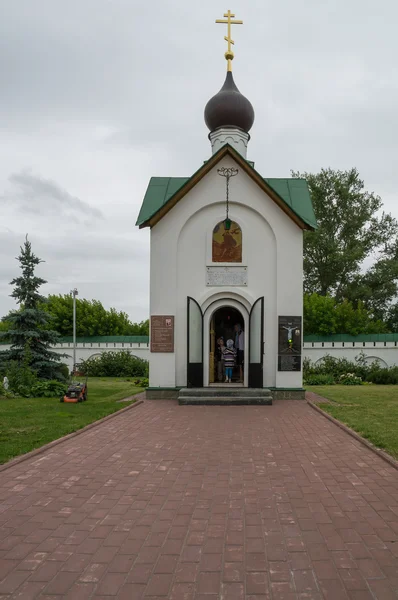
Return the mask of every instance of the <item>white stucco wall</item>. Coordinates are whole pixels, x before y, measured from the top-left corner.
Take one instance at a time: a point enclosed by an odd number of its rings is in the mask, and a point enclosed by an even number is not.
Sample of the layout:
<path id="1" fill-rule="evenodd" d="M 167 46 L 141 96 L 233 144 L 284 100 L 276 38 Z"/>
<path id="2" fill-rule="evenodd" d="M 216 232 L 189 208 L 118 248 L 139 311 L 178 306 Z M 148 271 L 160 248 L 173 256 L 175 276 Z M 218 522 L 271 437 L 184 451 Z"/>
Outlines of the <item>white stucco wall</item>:
<path id="1" fill-rule="evenodd" d="M 233 300 L 249 310 L 258 297 L 264 296 L 264 386 L 279 387 L 302 387 L 302 372 L 277 373 L 277 352 L 278 316 L 302 315 L 302 231 L 240 168 L 238 175 L 230 181 L 230 218 L 242 226 L 243 256 L 242 266 L 248 267 L 248 285 L 243 287 L 206 287 L 206 267 L 214 265 L 211 261 L 212 233 L 214 226 L 225 218 L 225 178 L 219 176 L 216 170 L 222 167 L 237 167 L 233 157 L 226 156 L 172 209 L 151 229 L 150 315 L 175 315 L 175 354 L 151 353 L 150 358 L 150 387 L 178 387 L 186 385 L 187 355 L 187 295 L 192 297 L 201 305 L 203 312 L 213 300 Z M 208 376 L 205 369 L 205 384 Z M 223 263 L 213 263 L 217 267 Z"/>
<path id="2" fill-rule="evenodd" d="M 143 359 L 148 360 L 149 356 L 149 344 L 143 343 L 115 343 L 112 342 L 104 343 L 93 342 L 95 343 L 86 342 L 77 344 L 76 351 L 76 362 L 78 363 L 82 361 L 105 352 L 112 351 L 118 351 L 122 350 L 130 352 L 133 355 Z M 68 365 L 69 369 L 72 370 L 73 364 L 73 343 L 62 343 L 52 348 L 57 354 L 67 354 L 69 358 L 62 358 L 62 362 Z M 6 350 L 10 348 L 10 345 L 0 344 L 0 351 Z"/>
<path id="3" fill-rule="evenodd" d="M 366 357 L 367 362 L 371 363 L 375 361 L 379 363 L 381 367 L 390 367 L 398 364 L 398 348 L 396 342 L 334 342 L 333 344 L 330 342 L 305 342 L 303 345 L 303 358 L 309 358 L 314 364 L 327 355 L 337 358 L 346 358 L 354 363 L 356 357 L 363 353 Z"/>
<path id="4" fill-rule="evenodd" d="M 315 363 L 323 357 L 329 355 L 338 358 L 346 358 L 352 362 L 362 351 L 370 363 L 375 360 L 383 367 L 390 367 L 398 364 L 398 349 L 397 342 L 345 342 L 343 347 L 342 342 L 337 342 L 333 345 L 329 342 L 304 342 L 302 359 L 308 358 Z M 146 360 L 150 358 L 149 344 L 143 343 L 139 344 L 131 343 L 88 343 L 77 345 L 76 357 L 78 362 L 97 355 L 104 352 L 125 350 L 138 357 Z M 67 353 L 69 358 L 62 360 L 72 369 L 72 361 L 73 347 L 71 343 L 64 343 L 53 348 L 58 354 Z M 217 309 L 225 302 L 221 298 L 212 305 Z M 206 311 L 205 322 L 209 323 L 211 311 Z M 0 344 L 0 351 L 9 349 L 10 345 Z M 202 305 L 207 308 L 212 300 L 211 298 Z M 232 299 L 228 306 L 236 306 Z M 245 306 L 249 305 L 249 301 L 245 299 Z"/>

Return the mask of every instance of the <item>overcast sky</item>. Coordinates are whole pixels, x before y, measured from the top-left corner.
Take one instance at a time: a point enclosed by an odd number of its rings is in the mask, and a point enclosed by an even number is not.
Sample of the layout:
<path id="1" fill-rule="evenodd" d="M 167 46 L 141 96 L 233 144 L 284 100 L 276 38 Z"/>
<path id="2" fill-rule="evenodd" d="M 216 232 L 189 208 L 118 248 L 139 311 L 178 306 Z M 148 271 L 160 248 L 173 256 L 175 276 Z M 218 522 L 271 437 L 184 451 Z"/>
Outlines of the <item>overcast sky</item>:
<path id="1" fill-rule="evenodd" d="M 251 100 L 256 114 L 248 155 L 264 177 L 287 177 L 291 170 L 316 171 L 326 166 L 338 169 L 358 168 L 368 190 L 380 194 L 387 210 L 398 216 L 396 199 L 398 139 L 398 39 L 396 33 L 398 6 L 395 0 L 336 0 L 326 3 L 315 0 L 280 0 L 276 2 L 237 0 L 231 5 L 221 0 L 205 0 L 195 3 L 184 0 L 63 0 L 0 0 L 0 316 L 14 307 L 9 282 L 19 271 L 15 258 L 27 232 L 36 253 L 45 260 L 38 273 L 49 281 L 43 293 L 67 293 L 76 285 L 82 297 L 100 299 L 104 305 L 126 311 L 135 322 L 149 317 L 149 232 L 134 226 L 150 176 L 189 176 L 212 154 L 202 113 L 207 100 L 219 90 L 225 78 L 225 27 L 214 23 L 230 7 L 245 24 L 234 28 L 235 49 L 234 78 L 240 90 Z"/>

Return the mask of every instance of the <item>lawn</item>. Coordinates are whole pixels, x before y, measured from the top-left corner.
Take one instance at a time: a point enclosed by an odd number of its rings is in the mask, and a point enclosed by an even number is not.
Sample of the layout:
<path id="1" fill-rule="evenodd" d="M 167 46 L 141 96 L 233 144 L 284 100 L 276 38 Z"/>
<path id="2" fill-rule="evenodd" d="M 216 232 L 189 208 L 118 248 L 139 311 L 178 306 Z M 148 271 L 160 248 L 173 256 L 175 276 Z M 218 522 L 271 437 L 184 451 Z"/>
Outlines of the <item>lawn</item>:
<path id="1" fill-rule="evenodd" d="M 390 385 L 345 386 L 339 385 L 333 386 L 313 386 L 307 387 L 307 391 L 311 391 L 334 402 L 332 403 L 323 403 L 319 405 L 322 409 L 345 424 L 378 447 L 384 450 L 398 460 L 398 386 Z"/>
<path id="2" fill-rule="evenodd" d="M 0 396 L 0 464 L 77 430 L 93 422 L 117 411 L 127 406 L 133 402 L 117 402 L 117 401 L 141 392 L 143 388 L 138 388 L 124 378 L 88 378 L 88 402 L 73 404 L 66 404 L 60 403 L 59 398 L 23 398 L 7 399 Z"/>

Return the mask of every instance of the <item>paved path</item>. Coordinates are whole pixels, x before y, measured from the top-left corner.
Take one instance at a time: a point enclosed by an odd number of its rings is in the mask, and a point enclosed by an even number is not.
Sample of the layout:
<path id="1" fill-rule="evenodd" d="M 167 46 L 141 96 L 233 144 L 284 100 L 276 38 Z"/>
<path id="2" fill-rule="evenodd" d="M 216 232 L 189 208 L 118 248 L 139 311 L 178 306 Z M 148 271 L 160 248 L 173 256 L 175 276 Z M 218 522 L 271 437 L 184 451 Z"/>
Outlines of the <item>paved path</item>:
<path id="1" fill-rule="evenodd" d="M 148 402 L 50 450 L 0 473 L 0 600 L 40 598 L 50 600 L 110 599 L 241 600 L 398 599 L 398 472 L 301 401 L 281 401 L 270 407 L 180 407 L 172 401 Z"/>

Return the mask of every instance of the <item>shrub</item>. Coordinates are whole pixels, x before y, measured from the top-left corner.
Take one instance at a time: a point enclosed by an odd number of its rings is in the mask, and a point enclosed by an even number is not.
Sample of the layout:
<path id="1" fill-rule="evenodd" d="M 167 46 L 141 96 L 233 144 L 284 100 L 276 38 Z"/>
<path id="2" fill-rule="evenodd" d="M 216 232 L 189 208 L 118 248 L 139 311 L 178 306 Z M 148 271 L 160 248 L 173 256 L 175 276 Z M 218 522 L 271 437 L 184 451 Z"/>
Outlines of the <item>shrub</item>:
<path id="1" fill-rule="evenodd" d="M 393 367 L 391 368 L 373 368 L 368 374 L 366 380 L 372 383 L 382 385 L 394 385 L 398 384 L 398 367 Z"/>
<path id="2" fill-rule="evenodd" d="M 61 378 L 65 381 L 68 381 L 70 376 L 70 371 L 68 365 L 64 363 L 63 363 L 59 366 L 59 370 L 60 378 Z"/>
<path id="3" fill-rule="evenodd" d="M 314 364 L 308 359 L 304 359 L 303 364 L 303 371 L 304 381 L 309 385 L 317 385 L 311 382 L 313 377 L 324 376 L 328 376 L 333 378 L 334 383 L 349 385 L 358 385 L 365 382 L 370 383 L 392 385 L 398 384 L 398 367 L 382 368 L 375 362 L 371 364 L 367 364 L 365 355 L 362 353 L 355 358 L 355 362 L 351 362 L 344 358 L 335 358 L 327 355 L 321 359 L 318 363 Z"/>
<path id="4" fill-rule="evenodd" d="M 362 383 L 362 379 L 354 374 L 355 373 L 348 373 L 341 375 L 339 379 L 339 383 L 345 385 L 361 385 Z"/>
<path id="5" fill-rule="evenodd" d="M 6 372 L 9 382 L 9 390 L 17 396 L 30 397 L 32 388 L 38 381 L 36 372 L 31 369 L 25 362 L 21 363 L 15 359 L 7 363 L 6 368 Z"/>
<path id="6" fill-rule="evenodd" d="M 149 385 L 149 379 L 145 377 L 146 378 L 138 379 L 134 380 L 134 385 L 138 387 L 140 387 L 147 388 Z"/>
<path id="7" fill-rule="evenodd" d="M 332 385 L 335 383 L 334 378 L 332 375 L 322 374 L 312 374 L 314 375 L 309 375 L 305 378 L 304 383 L 304 385 L 309 385 L 307 386 L 316 385 Z"/>
<path id="8" fill-rule="evenodd" d="M 339 381 L 340 377 L 348 373 L 352 373 L 357 377 L 361 378 L 361 380 L 365 380 L 367 375 L 374 366 L 366 363 L 366 357 L 363 352 L 355 357 L 355 361 L 350 361 L 345 358 L 336 358 L 329 355 L 324 356 L 320 361 L 315 364 L 308 359 L 303 360 L 303 365 L 304 379 L 306 379 L 308 375 L 317 374 L 322 374 L 333 375 L 335 382 Z"/>
<path id="9" fill-rule="evenodd" d="M 141 359 L 130 354 L 129 352 L 121 350 L 117 352 L 103 352 L 100 356 L 83 361 L 80 366 L 80 370 L 85 376 L 102 377 L 148 377 L 148 361 Z"/>
<path id="10" fill-rule="evenodd" d="M 61 382 L 57 380 L 42 380 L 33 385 L 31 389 L 31 397 L 56 397 L 60 396 L 64 394 L 66 390 L 66 385 Z"/>

